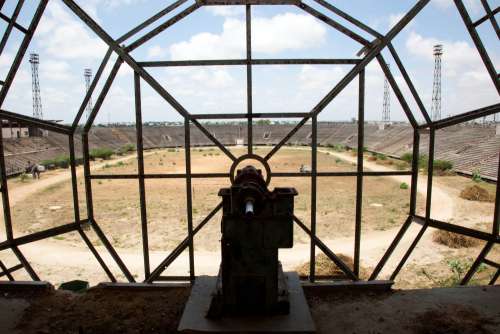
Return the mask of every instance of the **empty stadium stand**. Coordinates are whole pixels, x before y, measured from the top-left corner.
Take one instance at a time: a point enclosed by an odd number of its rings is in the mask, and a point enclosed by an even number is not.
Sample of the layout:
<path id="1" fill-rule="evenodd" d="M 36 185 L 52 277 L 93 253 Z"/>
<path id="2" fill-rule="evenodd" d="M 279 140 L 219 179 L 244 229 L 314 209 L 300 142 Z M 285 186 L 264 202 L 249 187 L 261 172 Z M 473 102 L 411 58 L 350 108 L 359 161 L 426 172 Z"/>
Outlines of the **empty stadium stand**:
<path id="1" fill-rule="evenodd" d="M 451 161 L 457 172 L 470 175 L 476 171 L 486 178 L 496 181 L 498 166 L 498 156 L 500 149 L 500 138 L 494 125 L 462 124 L 437 131 L 436 139 L 436 158 Z M 6 169 L 9 176 L 23 171 L 29 163 L 34 163 L 68 154 L 68 137 L 51 132 L 48 137 L 4 139 L 6 158 Z M 402 123 L 389 124 L 382 127 L 376 123 L 365 123 L 365 148 L 371 151 L 385 154 L 394 157 L 399 157 L 403 154 L 412 150 L 413 130 L 408 124 Z M 128 144 L 136 145 L 135 127 L 122 126 L 120 127 L 95 127 L 89 134 L 90 149 L 106 147 L 116 150 Z M 323 146 L 340 144 L 352 148 L 357 148 L 357 124 L 350 122 L 318 122 L 318 145 Z M 168 125 L 170 126 L 144 126 L 143 139 L 145 149 L 172 147 L 184 147 L 184 126 Z M 293 124 L 270 125 L 266 124 L 255 124 L 253 128 L 253 138 L 255 145 L 276 145 L 294 128 Z M 241 124 L 205 124 L 206 129 L 222 143 L 232 147 L 241 138 L 246 145 L 247 127 Z M 309 145 L 311 141 L 311 124 L 306 124 L 288 140 L 287 145 Z M 191 126 L 191 146 L 209 146 L 213 145 L 209 138 L 196 127 Z M 421 136 L 420 153 L 427 154 L 428 135 L 424 132 Z M 76 155 L 81 157 L 81 140 L 78 134 L 75 138 Z"/>

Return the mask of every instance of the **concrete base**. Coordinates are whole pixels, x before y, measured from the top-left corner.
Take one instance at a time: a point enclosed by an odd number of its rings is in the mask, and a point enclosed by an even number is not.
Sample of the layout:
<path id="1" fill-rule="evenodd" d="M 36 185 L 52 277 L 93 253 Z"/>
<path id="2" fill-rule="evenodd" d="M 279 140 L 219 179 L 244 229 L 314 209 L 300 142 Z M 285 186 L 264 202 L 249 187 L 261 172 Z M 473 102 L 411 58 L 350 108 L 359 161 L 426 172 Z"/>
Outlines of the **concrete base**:
<path id="1" fill-rule="evenodd" d="M 179 331 L 189 333 L 221 333 L 239 333 L 243 332 L 250 333 L 315 333 L 315 326 L 297 274 L 293 272 L 285 273 L 288 281 L 290 305 L 290 315 L 264 316 L 226 317 L 217 320 L 205 318 L 212 298 L 211 295 L 216 284 L 217 277 L 213 276 L 201 276 L 197 278 L 191 292 L 190 297 L 185 307 L 178 329 Z"/>

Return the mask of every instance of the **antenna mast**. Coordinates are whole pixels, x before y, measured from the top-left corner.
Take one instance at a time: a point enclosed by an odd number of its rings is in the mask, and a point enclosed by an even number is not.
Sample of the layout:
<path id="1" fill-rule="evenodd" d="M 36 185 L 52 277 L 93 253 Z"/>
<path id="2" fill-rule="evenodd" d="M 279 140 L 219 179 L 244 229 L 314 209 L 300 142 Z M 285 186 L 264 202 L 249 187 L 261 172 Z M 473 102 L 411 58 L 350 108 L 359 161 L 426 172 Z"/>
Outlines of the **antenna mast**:
<path id="1" fill-rule="evenodd" d="M 29 62 L 31 63 L 32 77 L 32 89 L 33 111 L 33 117 L 39 119 L 43 119 L 42 105 L 41 100 L 40 87 L 38 70 L 39 62 L 39 55 L 36 53 L 31 53 L 30 55 Z"/>
<path id="2" fill-rule="evenodd" d="M 435 61 L 434 72 L 433 91 L 432 96 L 432 103 L 431 112 L 433 121 L 441 120 L 441 63 L 443 51 L 443 46 L 440 44 L 434 46 L 434 57 Z"/>

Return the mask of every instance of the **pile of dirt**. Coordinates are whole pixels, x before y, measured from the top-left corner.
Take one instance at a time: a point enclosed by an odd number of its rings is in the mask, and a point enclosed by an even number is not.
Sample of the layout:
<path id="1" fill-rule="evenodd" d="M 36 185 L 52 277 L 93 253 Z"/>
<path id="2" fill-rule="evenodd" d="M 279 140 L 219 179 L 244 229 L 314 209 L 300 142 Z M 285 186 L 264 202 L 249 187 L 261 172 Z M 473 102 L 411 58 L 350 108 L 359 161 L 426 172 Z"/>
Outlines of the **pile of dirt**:
<path id="1" fill-rule="evenodd" d="M 467 186 L 460 194 L 460 197 L 464 199 L 473 201 L 490 202 L 494 202 L 494 196 L 490 194 L 487 190 L 483 188 L 478 185 Z"/>
<path id="2" fill-rule="evenodd" d="M 479 240 L 466 236 L 442 230 L 436 230 L 433 234 L 432 238 L 434 242 L 447 246 L 451 248 L 468 248 L 475 247 L 479 245 Z"/>
<path id="3" fill-rule="evenodd" d="M 473 308 L 460 305 L 447 305 L 437 309 L 433 309 L 425 312 L 417 316 L 414 320 L 414 324 L 408 327 L 413 328 L 417 334 L 452 334 L 459 333 L 464 334 L 481 333 L 485 334 L 493 332 L 486 327 L 493 327 L 499 324 L 493 320 L 483 317 Z"/>
<path id="4" fill-rule="evenodd" d="M 315 265 L 315 272 L 316 276 L 326 276 L 334 278 L 342 279 L 346 277 L 345 273 L 340 269 L 337 266 L 331 259 L 323 253 L 321 253 L 316 256 Z M 306 262 L 294 268 L 300 276 L 309 276 L 310 262 Z M 340 254 L 336 254 L 351 270 L 354 266 L 353 259 L 349 256 L 339 253 Z M 366 274 L 367 270 L 360 266 L 360 275 L 362 278 Z"/>

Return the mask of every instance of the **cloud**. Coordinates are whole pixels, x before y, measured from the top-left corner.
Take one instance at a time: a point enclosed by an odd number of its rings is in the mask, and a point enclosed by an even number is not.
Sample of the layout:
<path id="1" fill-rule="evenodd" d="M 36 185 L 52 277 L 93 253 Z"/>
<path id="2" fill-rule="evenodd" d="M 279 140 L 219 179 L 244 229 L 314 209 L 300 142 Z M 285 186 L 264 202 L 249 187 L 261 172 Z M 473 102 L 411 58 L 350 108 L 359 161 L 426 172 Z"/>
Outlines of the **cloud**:
<path id="1" fill-rule="evenodd" d="M 209 7 L 205 7 L 207 11 L 216 16 L 229 17 L 244 15 L 245 11 L 243 6 L 207 6 Z"/>
<path id="2" fill-rule="evenodd" d="M 310 16 L 290 13 L 283 13 L 270 18 L 257 17 L 252 20 L 252 48 L 255 53 L 274 54 L 284 51 L 316 48 L 324 43 L 326 35 L 326 28 L 319 22 Z M 223 31 L 219 34 L 205 32 L 194 35 L 189 40 L 173 44 L 170 48 L 171 59 L 195 59 L 240 58 L 245 56 L 245 21 L 227 17 L 223 25 Z"/>
<path id="3" fill-rule="evenodd" d="M 479 0 L 464 0 L 466 8 L 470 10 L 474 13 L 476 14 L 480 12 L 482 7 Z M 451 8 L 455 8 L 455 5 L 453 0 L 433 0 L 432 3 L 433 4 L 437 7 L 445 10 Z"/>
<path id="4" fill-rule="evenodd" d="M 93 58 L 102 58 L 106 50 L 105 42 L 103 42 L 89 30 L 85 28 L 84 23 L 69 13 L 60 3 L 54 2 L 50 2 L 37 30 L 35 34 L 38 44 L 47 54 L 56 58 L 66 59 Z"/>
<path id="5" fill-rule="evenodd" d="M 147 57 L 150 59 L 162 57 L 166 55 L 167 54 L 167 50 L 158 45 L 154 45 L 150 47 L 149 47 L 147 51 Z"/>

